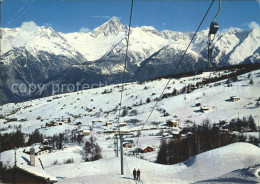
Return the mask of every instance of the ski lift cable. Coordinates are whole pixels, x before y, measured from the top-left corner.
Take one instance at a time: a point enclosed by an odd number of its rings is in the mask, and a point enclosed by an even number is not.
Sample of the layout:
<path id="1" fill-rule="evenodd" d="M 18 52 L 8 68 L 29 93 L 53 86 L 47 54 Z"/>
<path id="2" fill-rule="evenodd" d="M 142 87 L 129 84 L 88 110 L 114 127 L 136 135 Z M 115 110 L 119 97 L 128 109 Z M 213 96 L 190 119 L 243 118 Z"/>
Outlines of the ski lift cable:
<path id="1" fill-rule="evenodd" d="M 219 14 L 221 10 L 221 0 L 219 0 L 219 9 L 213 20 L 214 21 L 215 21 Z"/>
<path id="2" fill-rule="evenodd" d="M 135 0 L 131 0 L 131 7 L 130 14 L 129 23 L 128 30 L 127 41 L 126 39 L 127 43 L 125 57 L 124 65 L 124 69 L 122 82 L 122 86 L 120 99 L 119 110 L 118 123 L 119 131 L 120 133 L 120 128 L 119 123 L 122 106 L 123 92 L 124 91 L 125 77 L 126 67 L 128 54 L 129 42 L 130 35 L 131 23 L 132 19 L 133 5 L 133 1 Z"/>
<path id="3" fill-rule="evenodd" d="M 196 35 L 205 19 L 213 4 L 215 0 L 212 0 L 212 1 L 204 16 L 201 21 L 194 34 L 186 49 L 183 54 L 176 66 L 174 71 L 173 74 L 174 75 L 179 67 L 180 63 L 182 62 L 185 55 L 186 55 L 187 51 L 189 48 Z M 153 107 L 150 113 L 145 121 L 145 122 L 140 130 L 140 132 L 141 132 L 148 121 L 153 112 L 159 101 L 162 97 L 164 93 L 164 92 L 167 88 L 167 87 L 169 84 L 171 80 L 171 78 L 169 78 L 169 79 L 160 95 L 160 96 Z M 136 139 L 137 144 L 139 140 L 139 136 L 140 136 L 139 134 Z"/>
<path id="4" fill-rule="evenodd" d="M 217 32 L 219 28 L 219 26 L 217 22 L 216 23 L 216 18 L 217 18 L 221 10 L 221 0 L 219 0 L 219 9 L 210 25 L 209 33 L 208 34 L 208 68 L 211 68 L 212 66 L 212 57 L 213 47 L 212 49 L 213 42 L 215 38 Z"/>

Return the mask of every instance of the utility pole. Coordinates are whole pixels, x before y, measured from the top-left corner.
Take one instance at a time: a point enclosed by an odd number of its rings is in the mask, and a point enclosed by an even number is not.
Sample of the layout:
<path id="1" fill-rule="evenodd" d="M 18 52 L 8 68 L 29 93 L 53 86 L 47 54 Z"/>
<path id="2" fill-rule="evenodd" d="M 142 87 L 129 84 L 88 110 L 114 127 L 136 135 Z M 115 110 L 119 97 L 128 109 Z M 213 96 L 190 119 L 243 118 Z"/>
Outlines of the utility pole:
<path id="1" fill-rule="evenodd" d="M 13 175 L 13 180 L 14 184 L 16 184 L 16 169 L 17 165 L 16 152 L 16 148 L 14 148 L 14 162 Z"/>
<path id="2" fill-rule="evenodd" d="M 120 140 L 120 146 L 121 160 L 121 175 L 124 175 L 124 171 L 123 160 L 123 134 L 119 134 Z"/>
<path id="3" fill-rule="evenodd" d="M 260 140 L 260 132 L 259 119 L 257 125 L 258 123 L 258 134 L 259 132 L 258 139 L 258 143 Z M 259 143 L 258 144 L 259 146 Z"/>
<path id="4" fill-rule="evenodd" d="M 114 150 L 115 152 L 117 158 L 118 156 L 118 139 L 117 134 L 115 134 L 114 139 Z"/>
<path id="5" fill-rule="evenodd" d="M 131 135 L 133 134 L 129 134 L 120 132 L 117 134 L 115 134 L 115 137 L 120 139 L 120 152 L 121 160 L 120 158 L 121 162 L 121 175 L 124 175 L 124 171 L 123 156 L 123 144 L 124 138 L 122 138 L 126 135 Z M 118 147 L 118 140 L 117 142 L 117 149 Z M 117 150 L 117 155 L 118 153 L 118 148 Z"/>

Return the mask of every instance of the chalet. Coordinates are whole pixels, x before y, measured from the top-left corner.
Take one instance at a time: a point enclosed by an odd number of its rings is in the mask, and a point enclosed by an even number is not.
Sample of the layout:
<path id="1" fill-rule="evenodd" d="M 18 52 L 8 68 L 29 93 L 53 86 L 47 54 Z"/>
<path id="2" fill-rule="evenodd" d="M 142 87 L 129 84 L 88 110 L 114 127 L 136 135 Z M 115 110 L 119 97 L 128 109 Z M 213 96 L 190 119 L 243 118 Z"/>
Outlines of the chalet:
<path id="1" fill-rule="evenodd" d="M 46 127 L 57 126 L 58 124 L 56 122 L 52 121 L 50 123 L 46 123 Z"/>
<path id="2" fill-rule="evenodd" d="M 119 123 L 119 127 L 121 127 L 126 126 L 126 123 Z"/>
<path id="3" fill-rule="evenodd" d="M 92 131 L 90 130 L 83 130 L 83 135 L 86 136 L 90 136 L 92 133 Z"/>
<path id="4" fill-rule="evenodd" d="M 167 120 L 167 124 L 166 122 L 167 126 L 172 127 L 177 127 L 178 126 L 178 122 L 174 120 L 169 120 L 168 122 Z"/>
<path id="5" fill-rule="evenodd" d="M 230 100 L 234 102 L 240 100 L 240 98 L 236 96 L 232 96 L 231 95 Z"/>
<path id="6" fill-rule="evenodd" d="M 90 136 L 92 133 L 92 131 L 87 129 L 82 130 L 84 129 L 80 129 L 78 132 L 79 135 L 88 136 Z"/>
<path id="7" fill-rule="evenodd" d="M 162 137 L 165 137 L 169 135 L 169 133 L 165 132 L 162 134 Z"/>
<path id="8" fill-rule="evenodd" d="M 109 120 L 107 123 L 106 121 L 106 126 L 111 126 L 112 124 L 111 120 L 110 122 Z"/>
<path id="9" fill-rule="evenodd" d="M 209 106 L 203 106 L 199 109 L 203 112 L 208 111 L 210 109 Z"/>
<path id="10" fill-rule="evenodd" d="M 172 135 L 173 133 L 173 139 L 180 139 L 181 137 L 181 135 L 179 130 L 173 130 Z"/>
<path id="11" fill-rule="evenodd" d="M 196 85 L 192 85 L 194 84 L 188 86 L 187 94 L 188 93 L 190 93 L 196 89 L 197 89 Z"/>
<path id="12" fill-rule="evenodd" d="M 124 148 L 132 148 L 134 144 L 134 140 L 124 140 L 123 145 Z"/>
<path id="13" fill-rule="evenodd" d="M 128 148 L 132 148 L 132 144 L 129 142 L 125 142 L 124 144 L 123 142 L 123 147 Z"/>
<path id="14" fill-rule="evenodd" d="M 64 123 L 69 121 L 67 120 L 69 119 L 62 119 L 61 122 L 65 122 Z"/>
<path id="15" fill-rule="evenodd" d="M 137 152 L 145 153 L 155 151 L 155 148 L 152 146 L 148 146 L 150 145 L 146 146 L 140 147 L 137 148 Z"/>
<path id="16" fill-rule="evenodd" d="M 53 148 L 52 146 L 46 145 L 35 145 L 31 147 L 27 147 L 22 151 L 25 153 L 30 154 L 30 149 L 33 148 L 34 148 L 36 157 L 38 155 L 39 155 L 51 152 Z"/>
<path id="17" fill-rule="evenodd" d="M 42 169 L 37 168 L 29 166 L 25 165 L 27 166 L 18 166 L 11 168 L 8 169 L 3 172 L 3 176 L 0 183 L 10 183 L 29 184 L 36 184 L 34 183 L 41 184 L 52 184 L 57 182 L 57 178 L 49 174 L 45 171 Z M 15 178 L 15 182 L 14 180 Z"/>

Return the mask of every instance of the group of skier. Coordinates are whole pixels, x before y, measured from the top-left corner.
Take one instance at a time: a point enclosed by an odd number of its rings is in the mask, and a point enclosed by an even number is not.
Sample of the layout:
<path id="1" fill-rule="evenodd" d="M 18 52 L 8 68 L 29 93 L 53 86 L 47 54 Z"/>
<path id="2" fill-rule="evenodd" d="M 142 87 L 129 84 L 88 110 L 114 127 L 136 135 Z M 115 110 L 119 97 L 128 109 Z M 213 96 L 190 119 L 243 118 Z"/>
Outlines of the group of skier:
<path id="1" fill-rule="evenodd" d="M 140 170 L 139 169 L 136 171 L 135 167 L 133 171 L 134 180 L 140 180 Z"/>

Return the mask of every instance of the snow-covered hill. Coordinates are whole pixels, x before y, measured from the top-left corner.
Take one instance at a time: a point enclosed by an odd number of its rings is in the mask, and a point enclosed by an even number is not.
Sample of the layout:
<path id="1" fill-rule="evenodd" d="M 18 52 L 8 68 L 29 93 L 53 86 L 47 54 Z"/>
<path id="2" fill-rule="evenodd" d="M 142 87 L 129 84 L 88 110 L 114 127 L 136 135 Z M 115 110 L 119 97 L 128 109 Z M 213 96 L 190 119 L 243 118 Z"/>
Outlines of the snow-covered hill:
<path id="1" fill-rule="evenodd" d="M 259 182 L 258 172 L 260 161 L 260 148 L 247 143 L 237 143 L 199 154 L 182 163 L 173 165 L 154 164 L 162 136 L 155 135 L 163 129 L 167 120 L 177 120 L 180 127 L 168 130 L 180 130 L 192 121 L 199 124 L 207 118 L 213 123 L 222 120 L 229 121 L 233 118 L 252 115 L 256 122 L 260 121 L 259 110 L 255 105 L 259 98 L 260 80 L 260 69 L 251 72 L 238 76 L 237 81 L 228 87 L 226 80 L 219 81 L 205 85 L 189 93 L 165 98 L 160 101 L 152 115 L 142 131 L 138 143 L 135 136 L 126 138 L 134 140 L 135 147 L 140 146 L 151 145 L 155 147 L 155 151 L 141 155 L 145 160 L 132 157 L 131 155 L 125 156 L 124 163 L 125 176 L 120 176 L 120 159 L 114 157 L 114 144 L 113 133 L 118 127 L 118 110 L 121 91 L 120 85 L 112 85 L 100 88 L 71 93 L 57 95 L 14 104 L 10 103 L 0 107 L 0 114 L 6 118 L 0 120 L 0 133 L 11 133 L 21 124 L 21 131 L 27 135 L 37 129 L 46 137 L 61 133 L 69 136 L 71 131 L 83 129 L 93 129 L 93 133 L 102 149 L 103 159 L 92 162 L 82 162 L 82 146 L 68 144 L 63 150 L 55 150 L 51 153 L 42 154 L 38 156 L 42 161 L 46 172 L 53 175 L 62 183 L 80 183 L 86 181 L 93 183 L 133 183 L 131 174 L 134 167 L 141 169 L 141 178 L 143 183 L 198 183 L 210 181 L 218 183 L 230 175 L 242 180 L 238 172 L 252 175 L 250 181 Z M 135 82 L 126 84 L 122 104 L 125 110 L 125 116 L 120 118 L 120 122 L 126 122 L 126 126 L 121 127 L 121 131 L 129 131 L 135 135 L 141 128 L 166 83 L 168 79 L 160 79 L 140 84 Z M 206 78 L 219 76 L 232 71 L 220 71 L 218 72 L 206 72 L 193 76 L 176 79 L 172 79 L 165 93 L 169 93 L 176 89 L 180 89 L 189 84 L 194 84 Z M 26 162 L 30 157 L 22 151 L 26 148 L 18 148 L 17 153 L 18 163 L 22 167 L 29 167 Z M 0 154 L 4 163 L 13 163 L 13 149 Z M 209 111 L 203 112 L 194 104 L 201 103 L 201 106 L 209 106 Z M 43 126 L 52 121 L 63 124 L 60 125 L 48 127 Z M 241 100 L 234 102 L 230 101 L 230 96 L 238 96 Z M 75 163 L 65 164 L 67 159 L 73 159 Z M 111 126 L 104 126 L 109 121 L 113 122 Z M 36 168 L 41 168 L 37 158 Z M 132 148 L 124 150 L 126 154 Z M 71 122 L 66 121 L 69 117 Z M 169 115 L 165 117 L 166 111 Z M 80 126 L 75 124 L 81 122 Z M 234 179 L 234 183 L 239 180 Z"/>
<path id="2" fill-rule="evenodd" d="M 148 126 L 154 126 L 149 123 L 155 121 L 164 123 L 168 120 L 175 120 L 180 121 L 181 125 L 184 125 L 186 120 L 194 121 L 201 124 L 203 119 L 209 118 L 212 123 L 222 120 L 229 120 L 238 116 L 241 117 L 252 114 L 256 121 L 260 120 L 259 112 L 259 108 L 255 108 L 256 100 L 259 99 L 260 77 L 260 71 L 256 70 L 250 74 L 254 84 L 249 84 L 250 79 L 247 74 L 239 76 L 237 82 L 232 82 L 232 86 L 228 87 L 225 80 L 216 82 L 197 89 L 190 93 L 170 97 L 162 99 L 148 122 Z M 121 89 L 120 85 L 110 85 L 110 86 L 59 95 L 36 99 L 21 103 L 10 103 L 2 106 L 0 112 L 9 118 L 28 119 L 23 125 L 22 131 L 29 133 L 49 121 L 58 119 L 61 120 L 77 115 L 81 115 L 75 121 L 80 121 L 89 126 L 93 120 L 100 120 L 104 122 L 109 121 L 114 121 L 118 116 L 118 107 L 120 101 Z M 128 110 L 128 114 L 120 120 L 131 122 L 132 119 L 137 119 L 141 122 L 134 127 L 130 122 L 129 126 L 135 129 L 142 124 L 150 112 L 166 83 L 169 79 L 161 79 L 150 82 L 139 84 L 135 82 L 126 84 L 123 96 L 122 106 Z M 198 75 L 177 79 L 173 79 L 164 93 L 171 93 L 174 89 L 178 90 L 189 84 L 195 84 L 205 78 L 217 76 L 223 74 L 227 71 L 221 71 L 219 72 L 205 72 Z M 65 124 L 62 128 L 58 127 L 54 127 L 50 129 L 41 129 L 42 133 L 47 134 L 52 134 L 52 131 L 63 131 L 66 129 L 73 129 L 76 127 L 71 124 Z M 201 108 L 194 105 L 201 102 L 201 106 L 209 106 L 209 111 L 203 113 L 199 111 Z M 17 125 L 22 124 L 18 121 L 0 125 L 5 128 L 10 125 Z M 236 102 L 230 102 L 230 96 L 237 96 L 241 98 Z M 169 116 L 164 116 L 163 110 L 169 113 Z M 116 125 L 109 128 L 104 127 L 104 129 L 112 130 Z M 146 102 L 149 97 L 150 103 Z M 0 122 L 5 122 L 5 120 L 0 120 Z M 7 130 L 8 133 L 13 130 Z M 40 116 L 40 120 L 36 118 Z"/>

